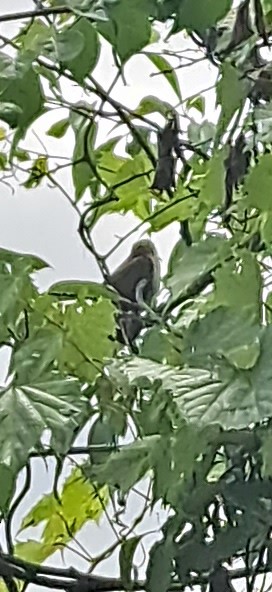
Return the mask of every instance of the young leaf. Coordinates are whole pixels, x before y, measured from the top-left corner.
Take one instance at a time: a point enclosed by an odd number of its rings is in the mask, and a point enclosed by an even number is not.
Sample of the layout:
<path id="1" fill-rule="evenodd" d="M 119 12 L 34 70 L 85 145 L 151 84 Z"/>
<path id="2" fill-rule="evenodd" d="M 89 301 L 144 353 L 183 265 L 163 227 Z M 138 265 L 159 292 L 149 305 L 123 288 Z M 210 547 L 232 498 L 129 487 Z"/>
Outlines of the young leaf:
<path id="1" fill-rule="evenodd" d="M 62 138 L 65 134 L 70 124 L 69 118 L 65 118 L 65 119 L 60 120 L 53 124 L 47 131 L 46 134 L 55 138 Z"/>
<path id="2" fill-rule="evenodd" d="M 182 98 L 178 78 L 174 69 L 168 61 L 162 56 L 155 53 L 148 52 L 144 54 L 148 57 L 148 58 L 165 77 L 174 91 L 180 101 L 182 101 Z"/>

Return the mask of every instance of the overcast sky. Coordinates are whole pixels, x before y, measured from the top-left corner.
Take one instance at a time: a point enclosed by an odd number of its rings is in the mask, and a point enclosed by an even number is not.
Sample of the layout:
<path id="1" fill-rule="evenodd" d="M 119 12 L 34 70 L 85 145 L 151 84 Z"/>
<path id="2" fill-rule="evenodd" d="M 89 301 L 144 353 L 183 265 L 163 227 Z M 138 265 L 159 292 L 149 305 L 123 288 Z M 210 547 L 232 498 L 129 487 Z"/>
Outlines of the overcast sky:
<path id="1" fill-rule="evenodd" d="M 0 246 L 25 252 L 35 253 L 47 261 L 53 267 L 40 272 L 38 281 L 41 289 L 47 289 L 50 284 L 58 280 L 77 279 L 99 280 L 100 276 L 96 263 L 90 254 L 81 243 L 77 233 L 78 219 L 73 209 L 59 190 L 44 185 L 38 189 L 26 190 L 12 180 L 13 193 L 7 185 L 1 184 L 0 201 Z M 131 108 L 135 107 L 144 95 L 154 94 L 175 105 L 178 101 L 171 88 L 165 81 L 163 76 L 149 76 L 155 72 L 145 57 L 132 58 L 125 68 L 125 77 L 128 85 L 124 87 L 121 81 L 116 85 L 113 96 Z M 59 109 L 55 112 L 42 116 L 35 125 L 36 136 L 32 131 L 27 136 L 23 147 L 44 153 L 40 140 L 46 145 L 49 154 L 71 156 L 73 148 L 73 136 L 71 132 L 65 135 L 64 139 L 56 140 L 45 135 L 52 123 L 65 116 Z M 116 242 L 118 237 L 123 236 L 140 222 L 131 215 L 124 216 L 114 215 L 99 223 L 93 235 L 98 251 L 105 254 Z M 215 73 L 209 64 L 202 62 L 193 68 L 185 68 L 177 71 L 181 84 L 181 90 L 184 98 L 213 85 Z M 43 493 L 51 491 L 53 462 L 49 462 L 48 472 L 43 462 L 37 460 L 34 467 L 33 486 L 30 493 L 25 499 L 14 521 L 15 533 L 23 514 Z M 100 526 L 90 525 L 85 527 L 78 538 L 91 554 L 99 553 L 116 539 L 105 517 Z M 177 228 L 175 224 L 152 237 L 161 256 L 163 272 L 165 272 L 168 257 L 177 239 Z M 111 53 L 105 44 L 99 64 L 93 75 L 107 89 L 115 74 Z M 31 0 L 0 0 L 0 15 L 35 8 Z M 109 262 L 112 269 L 125 257 L 132 244 L 139 237 L 139 233 L 134 233 L 114 254 Z M 116 554 L 97 569 L 96 573 L 118 575 L 118 562 Z M 164 512 L 155 512 L 141 527 L 141 532 L 156 529 L 163 518 Z M 131 499 L 127 516 L 127 522 L 140 511 L 141 497 L 133 495 Z M 12 36 L 17 32 L 20 22 L 0 23 L 0 33 Z M 190 42 L 178 34 L 168 44 L 169 49 L 185 49 Z M 70 175 L 66 170 L 58 175 L 59 181 L 72 197 L 73 191 Z M 214 120 L 214 93 L 206 93 L 206 115 L 210 120 Z M 65 555 L 67 564 L 71 563 L 85 570 L 87 564 L 68 551 Z M 75 101 L 83 99 L 83 91 L 69 84 L 69 99 Z M 141 577 L 146 563 L 143 552 L 140 548 L 137 554 Z M 99 132 L 101 141 L 106 140 L 109 127 L 102 121 Z M 47 563 L 52 565 L 61 564 L 62 560 L 58 552 Z M 146 547 L 154 542 L 154 533 L 145 538 Z M 33 531 L 19 539 L 37 536 L 37 531 Z M 81 442 L 85 445 L 85 433 L 81 438 Z"/>

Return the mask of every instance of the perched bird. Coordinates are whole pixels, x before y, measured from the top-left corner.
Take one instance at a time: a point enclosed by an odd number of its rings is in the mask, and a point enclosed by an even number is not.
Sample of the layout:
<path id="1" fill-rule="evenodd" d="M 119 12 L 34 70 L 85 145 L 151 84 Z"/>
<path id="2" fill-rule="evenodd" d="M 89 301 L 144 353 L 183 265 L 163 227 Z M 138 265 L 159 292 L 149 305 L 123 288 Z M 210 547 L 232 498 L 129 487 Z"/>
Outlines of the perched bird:
<path id="1" fill-rule="evenodd" d="M 158 254 L 155 247 L 151 241 L 145 239 L 137 242 L 133 245 L 131 252 L 127 259 L 108 277 L 108 282 L 119 294 L 124 300 L 120 302 L 120 310 L 119 321 L 120 329 L 117 334 L 118 341 L 131 345 L 140 332 L 143 326 L 143 322 L 141 316 L 141 300 L 149 305 L 155 293 L 158 291 L 160 282 L 160 264 Z"/>

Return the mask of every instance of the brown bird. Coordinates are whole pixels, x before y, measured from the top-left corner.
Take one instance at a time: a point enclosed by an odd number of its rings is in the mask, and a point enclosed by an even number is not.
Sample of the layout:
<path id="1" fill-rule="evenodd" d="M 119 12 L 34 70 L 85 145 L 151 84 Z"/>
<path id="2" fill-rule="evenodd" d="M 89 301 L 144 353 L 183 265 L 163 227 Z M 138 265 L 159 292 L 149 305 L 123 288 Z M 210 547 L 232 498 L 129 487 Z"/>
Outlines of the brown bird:
<path id="1" fill-rule="evenodd" d="M 145 239 L 139 241 L 133 245 L 130 255 L 108 278 L 108 283 L 125 299 L 132 302 L 121 301 L 120 304 L 121 313 L 119 317 L 120 330 L 117 334 L 117 338 L 122 343 L 131 344 L 139 334 L 143 326 L 143 322 L 141 316 L 141 307 L 136 304 L 142 299 L 146 304 L 150 304 L 153 296 L 158 291 L 160 282 L 160 264 L 158 254 L 155 247 L 151 241 Z"/>

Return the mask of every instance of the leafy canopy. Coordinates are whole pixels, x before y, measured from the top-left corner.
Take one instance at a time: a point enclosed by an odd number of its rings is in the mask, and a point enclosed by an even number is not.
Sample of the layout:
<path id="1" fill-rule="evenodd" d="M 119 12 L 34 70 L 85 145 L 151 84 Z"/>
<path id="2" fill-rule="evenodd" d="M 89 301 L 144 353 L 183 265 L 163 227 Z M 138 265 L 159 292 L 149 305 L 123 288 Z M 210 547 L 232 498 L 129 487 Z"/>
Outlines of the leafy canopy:
<path id="1" fill-rule="evenodd" d="M 18 33 L 10 40 L 3 36 L 0 57 L 0 170 L 3 184 L 11 177 L 32 192 L 37 186 L 57 187 L 70 202 L 77 216 L 80 236 L 86 248 L 96 259 L 105 283 L 69 281 L 56 284 L 41 295 L 35 285 L 40 270 L 48 265 L 33 256 L 0 250 L 0 326 L 1 348 L 8 348 L 9 360 L 5 384 L 0 391 L 0 514 L 5 525 L 9 555 L 19 558 L 22 571 L 29 561 L 37 565 L 75 540 L 83 525 L 106 516 L 115 532 L 121 523 L 122 533 L 111 546 L 90 561 L 93 568 L 118 548 L 122 587 L 130 589 L 135 554 L 145 535 L 141 522 L 158 501 L 168 513 L 159 537 L 150 550 L 144 587 L 151 592 L 166 592 L 175 575 L 183 586 L 194 582 L 193 573 L 206 581 L 207 573 L 222 562 L 240 557 L 249 575 L 271 568 L 271 535 L 272 303 L 271 280 L 272 202 L 272 85 L 271 66 L 261 51 L 271 42 L 272 4 L 270 0 L 246 0 L 234 10 L 231 0 L 46 0 L 30 14 L 15 15 L 20 22 Z M 154 238 L 167 227 L 180 234 L 161 282 L 161 293 L 144 316 L 144 327 L 133 351 L 116 340 L 118 295 L 107 286 L 108 256 L 97 253 L 94 239 L 97 223 L 113 213 L 135 215 L 135 230 L 143 227 Z M 37 457 L 46 460 L 49 455 L 57 460 L 52 491 L 35 502 L 21 522 L 20 531 L 43 524 L 39 540 L 11 538 L 14 510 L 29 490 Z M 164 92 L 143 97 L 133 109 L 116 99 L 115 84 L 124 84 L 137 55 L 169 91 L 170 101 L 164 101 Z M 208 121 L 206 91 L 189 97 L 180 83 L 180 68 L 201 65 L 209 62 L 215 73 L 214 96 L 217 108 L 213 121 Z M 72 153 L 59 159 L 46 150 L 36 154 L 29 149 L 29 133 L 48 115 L 55 118 L 46 131 L 50 141 L 68 137 Z M 140 480 L 147 476 L 150 482 L 141 512 L 130 527 L 125 527 L 122 516 Z M 109 90 L 96 80 L 105 47 L 111 52 L 117 75 Z M 21 494 L 15 493 L 17 477 L 23 469 L 27 479 Z M 16 571 L 15 576 L 38 584 L 37 567 L 24 576 Z M 80 88 L 83 100 L 71 103 L 69 91 L 73 87 Z M 70 195 L 58 179 L 63 169 L 73 189 Z M 164 41 L 166 37 L 180 43 L 181 50 L 170 50 Z M 99 133 L 107 120 L 112 124 L 106 141 Z M 85 434 L 85 446 L 77 450 L 77 435 Z M 129 428 L 134 437 L 129 444 L 123 443 Z M 169 136 L 173 144 L 163 146 Z"/>

